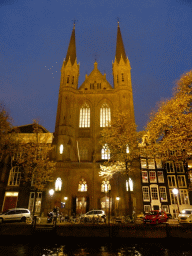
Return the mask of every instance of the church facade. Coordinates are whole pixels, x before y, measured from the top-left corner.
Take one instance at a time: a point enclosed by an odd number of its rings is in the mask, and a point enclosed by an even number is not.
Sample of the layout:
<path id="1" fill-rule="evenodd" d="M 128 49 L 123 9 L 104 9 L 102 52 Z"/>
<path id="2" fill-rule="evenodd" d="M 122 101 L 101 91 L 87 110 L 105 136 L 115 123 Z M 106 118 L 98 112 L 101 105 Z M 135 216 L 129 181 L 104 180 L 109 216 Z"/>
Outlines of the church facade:
<path id="1" fill-rule="evenodd" d="M 118 174 L 109 181 L 108 181 L 99 176 L 100 164 L 110 158 L 107 152 L 105 145 L 100 145 L 99 141 L 102 128 L 107 126 L 113 116 L 114 110 L 125 111 L 130 118 L 134 121 L 134 111 L 131 78 L 131 69 L 129 60 L 126 55 L 119 24 L 117 30 L 116 52 L 112 66 L 114 84 L 112 85 L 106 80 L 106 74 L 102 74 L 99 70 L 97 61 L 93 65 L 93 69 L 91 73 L 85 77 L 85 81 L 80 86 L 78 85 L 79 67 L 76 54 L 75 27 L 73 28 L 67 54 L 62 66 L 57 113 L 53 144 L 55 148 L 54 157 L 57 163 L 57 170 L 52 187 L 59 183 L 59 189 L 55 187 L 55 192 L 51 200 L 55 206 L 64 206 L 63 211 L 69 214 L 81 214 L 93 209 L 102 209 L 115 215 L 118 214 L 125 215 L 128 210 L 128 195 L 126 183 L 126 176 Z M 138 163 L 138 170 L 131 181 L 133 185 L 131 193 L 133 209 L 137 213 L 143 210 L 140 170 L 140 166 Z"/>

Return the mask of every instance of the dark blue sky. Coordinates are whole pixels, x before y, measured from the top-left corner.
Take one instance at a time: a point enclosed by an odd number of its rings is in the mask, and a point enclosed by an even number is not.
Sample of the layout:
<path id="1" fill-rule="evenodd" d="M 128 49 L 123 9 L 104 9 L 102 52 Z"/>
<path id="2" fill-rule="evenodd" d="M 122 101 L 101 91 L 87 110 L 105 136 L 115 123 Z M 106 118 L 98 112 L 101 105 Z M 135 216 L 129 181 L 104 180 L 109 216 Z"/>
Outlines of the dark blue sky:
<path id="1" fill-rule="evenodd" d="M 192 69 L 192 4 L 190 0 L 100 0 L 10 0 L 0 0 L 0 103 L 4 103 L 14 121 L 14 125 L 23 125 L 31 123 L 33 119 L 37 119 L 40 123 L 51 132 L 54 132 L 60 79 L 60 72 L 63 60 L 66 54 L 73 26 L 73 20 L 76 19 L 76 38 L 77 60 L 80 65 L 79 86 L 84 81 L 85 75 L 92 71 L 95 59 L 97 60 L 99 70 L 107 75 L 107 79 L 112 85 L 112 62 L 115 56 L 117 25 L 117 17 L 119 17 L 121 31 L 126 52 L 132 68 L 132 80 L 135 115 L 138 130 L 142 130 L 149 119 L 149 114 L 160 100 L 171 97 L 174 84 L 182 74 Z"/>

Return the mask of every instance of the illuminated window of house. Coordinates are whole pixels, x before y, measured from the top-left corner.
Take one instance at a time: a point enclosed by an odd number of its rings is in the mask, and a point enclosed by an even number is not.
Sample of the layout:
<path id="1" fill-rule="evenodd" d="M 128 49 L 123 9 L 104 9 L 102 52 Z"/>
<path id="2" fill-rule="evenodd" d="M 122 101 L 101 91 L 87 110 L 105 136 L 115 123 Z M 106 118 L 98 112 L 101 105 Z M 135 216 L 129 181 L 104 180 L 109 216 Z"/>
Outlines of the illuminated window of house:
<path id="1" fill-rule="evenodd" d="M 172 189 L 169 190 L 170 196 L 171 205 L 172 204 L 178 204 L 178 195 L 174 195 L 172 191 Z"/>
<path id="2" fill-rule="evenodd" d="M 156 161 L 156 165 L 157 169 L 162 169 L 162 161 L 163 160 L 159 159 L 154 160 Z"/>
<path id="3" fill-rule="evenodd" d="M 100 127 L 106 127 L 110 126 L 111 118 L 111 111 L 109 106 L 107 105 L 109 104 L 104 103 L 100 109 Z"/>
<path id="4" fill-rule="evenodd" d="M 142 171 L 142 182 L 144 183 L 148 183 L 148 172 L 146 171 Z"/>
<path id="5" fill-rule="evenodd" d="M 105 160 L 110 159 L 110 150 L 107 144 L 105 144 L 101 150 L 101 159 Z"/>
<path id="6" fill-rule="evenodd" d="M 169 206 L 167 205 L 162 205 L 161 208 L 161 210 L 167 213 L 169 213 Z"/>
<path id="7" fill-rule="evenodd" d="M 165 166 L 167 171 L 167 173 L 174 173 L 175 172 L 174 165 L 174 164 L 171 160 L 170 162 L 166 162 Z"/>
<path id="8" fill-rule="evenodd" d="M 80 159 L 83 161 L 88 160 L 88 149 L 86 148 L 82 149 L 80 149 Z"/>
<path id="9" fill-rule="evenodd" d="M 64 147 L 62 143 L 59 148 L 60 154 L 63 154 Z"/>
<path id="10" fill-rule="evenodd" d="M 147 213 L 151 211 L 151 206 L 149 205 L 144 205 L 144 212 Z"/>
<path id="11" fill-rule="evenodd" d="M 157 182 L 156 176 L 156 172 L 154 171 L 149 171 L 149 179 L 151 183 Z"/>
<path id="12" fill-rule="evenodd" d="M 148 169 L 155 169 L 155 160 L 153 159 L 148 159 Z"/>
<path id="13" fill-rule="evenodd" d="M 144 186 L 143 188 L 142 186 L 143 197 L 143 201 L 150 201 L 149 192 L 149 187 L 148 186 Z"/>
<path id="14" fill-rule="evenodd" d="M 90 127 L 90 108 L 87 103 L 84 103 L 82 107 L 80 109 L 80 114 L 79 123 L 79 127 L 82 128 Z"/>
<path id="15" fill-rule="evenodd" d="M 29 203 L 28 208 L 32 214 L 33 210 L 36 213 L 40 213 L 41 209 L 42 196 L 42 192 L 37 192 L 36 195 L 36 199 L 35 196 L 35 192 L 30 192 Z M 35 210 L 34 207 L 34 203 L 35 205 Z"/>
<path id="16" fill-rule="evenodd" d="M 158 200 L 159 199 L 158 196 L 158 190 L 156 186 L 155 187 L 151 187 L 151 200 Z"/>
<path id="17" fill-rule="evenodd" d="M 86 192 L 87 190 L 87 182 L 82 178 L 79 182 L 78 187 L 78 191 L 81 192 Z"/>
<path id="18" fill-rule="evenodd" d="M 164 202 L 162 201 L 167 201 L 167 198 L 166 187 L 159 187 L 159 192 L 161 201 Z"/>
<path id="19" fill-rule="evenodd" d="M 146 169 L 147 167 L 147 163 L 146 159 L 141 159 L 141 168 Z"/>
<path id="20" fill-rule="evenodd" d="M 187 185 L 186 184 L 186 180 L 185 175 L 179 175 L 177 176 L 178 186 L 181 187 L 186 187 Z"/>
<path id="21" fill-rule="evenodd" d="M 20 185 L 21 173 L 20 168 L 16 166 L 17 167 L 13 167 L 10 171 L 8 183 L 8 186 L 18 186 Z"/>
<path id="22" fill-rule="evenodd" d="M 109 181 L 105 180 L 103 182 L 102 180 L 101 188 L 101 192 L 105 192 L 106 194 L 110 189 L 111 191 L 111 186 Z"/>
<path id="23" fill-rule="evenodd" d="M 184 171 L 183 162 L 176 162 L 175 164 L 175 168 L 177 173 L 184 173 Z"/>
<path id="24" fill-rule="evenodd" d="M 131 178 L 129 178 L 129 183 L 127 179 L 126 181 L 126 191 L 129 191 L 130 188 L 130 191 L 133 191 L 133 182 Z"/>
<path id="25" fill-rule="evenodd" d="M 61 191 L 62 183 L 62 182 L 61 178 L 57 178 L 56 182 L 55 183 L 55 191 Z"/>
<path id="26" fill-rule="evenodd" d="M 189 200 L 188 191 L 187 189 L 180 189 L 179 191 L 181 202 L 181 204 L 189 204 Z"/>
<path id="27" fill-rule="evenodd" d="M 171 188 L 177 187 L 175 175 L 168 175 L 167 178 L 168 182 L 168 186 Z"/>
<path id="28" fill-rule="evenodd" d="M 164 183 L 164 178 L 163 171 L 157 171 L 158 181 L 160 183 Z"/>

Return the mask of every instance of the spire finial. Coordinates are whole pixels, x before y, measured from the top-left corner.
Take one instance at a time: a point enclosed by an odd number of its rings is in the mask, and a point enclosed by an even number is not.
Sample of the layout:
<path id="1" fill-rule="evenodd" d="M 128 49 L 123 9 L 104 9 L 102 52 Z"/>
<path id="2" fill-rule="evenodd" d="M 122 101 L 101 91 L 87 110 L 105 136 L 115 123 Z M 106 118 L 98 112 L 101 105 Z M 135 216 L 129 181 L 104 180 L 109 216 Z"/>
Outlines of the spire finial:
<path id="1" fill-rule="evenodd" d="M 75 29 L 75 27 L 77 20 L 74 19 L 73 22 L 73 29 Z"/>
<path id="2" fill-rule="evenodd" d="M 117 18 L 118 28 L 119 26 L 119 17 L 117 17 Z"/>

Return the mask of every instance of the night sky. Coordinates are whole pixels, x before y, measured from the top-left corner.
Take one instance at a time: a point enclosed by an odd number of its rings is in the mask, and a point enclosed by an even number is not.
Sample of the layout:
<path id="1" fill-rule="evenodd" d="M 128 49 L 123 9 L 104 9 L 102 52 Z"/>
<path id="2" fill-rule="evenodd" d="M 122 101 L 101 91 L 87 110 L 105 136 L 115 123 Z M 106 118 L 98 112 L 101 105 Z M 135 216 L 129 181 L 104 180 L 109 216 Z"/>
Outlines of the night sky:
<path id="1" fill-rule="evenodd" d="M 14 126 L 29 124 L 35 119 L 49 131 L 54 133 L 60 78 L 60 72 L 63 60 L 66 56 L 68 46 L 73 26 L 73 20 L 76 20 L 76 38 L 77 60 L 80 65 L 79 87 L 85 79 L 85 74 L 91 73 L 95 59 L 98 63 L 98 68 L 102 74 L 106 73 L 107 80 L 113 85 L 112 66 L 115 56 L 117 25 L 117 18 L 119 18 L 121 31 L 127 56 L 130 60 L 135 114 L 136 123 L 139 130 L 143 130 L 149 118 L 149 114 L 160 100 L 171 97 L 175 83 L 182 74 L 192 69 L 192 1 L 186 0 L 84 0 L 0 0 L 0 103 L 4 105 L 13 119 Z"/>

